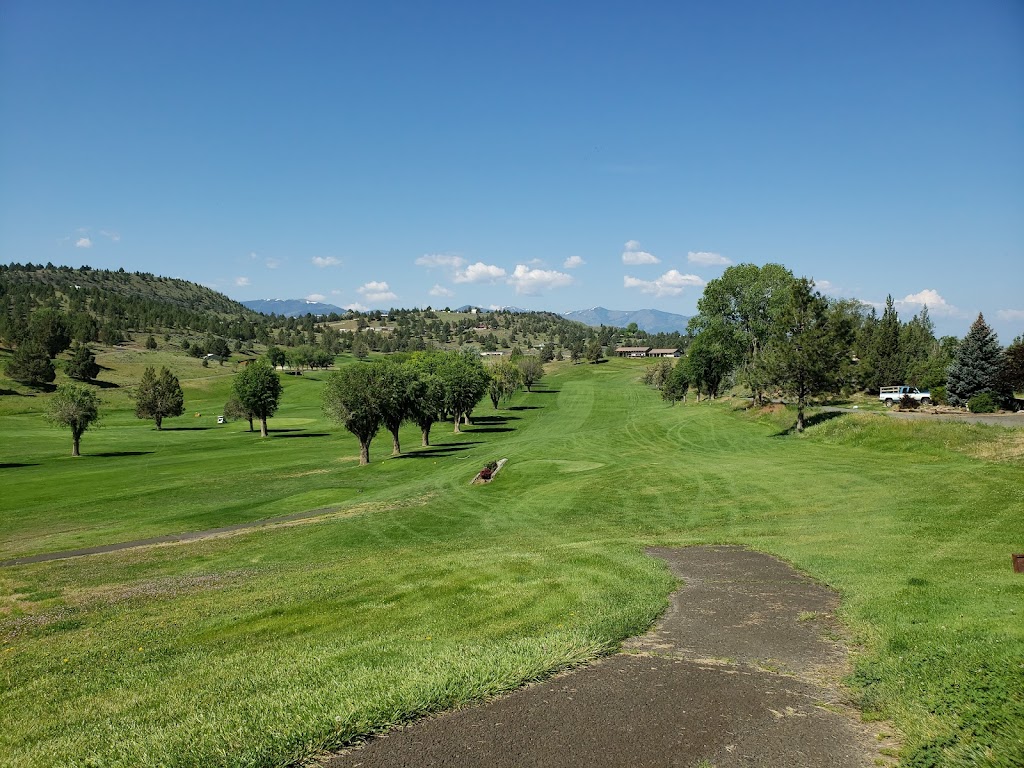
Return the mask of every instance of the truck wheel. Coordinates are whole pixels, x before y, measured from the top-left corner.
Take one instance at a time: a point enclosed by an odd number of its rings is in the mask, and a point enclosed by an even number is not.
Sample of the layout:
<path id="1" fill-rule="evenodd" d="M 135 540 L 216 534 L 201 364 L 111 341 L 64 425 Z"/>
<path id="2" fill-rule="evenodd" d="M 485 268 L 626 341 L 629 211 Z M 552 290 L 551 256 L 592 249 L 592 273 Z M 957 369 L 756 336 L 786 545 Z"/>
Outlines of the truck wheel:
<path id="1" fill-rule="evenodd" d="M 926 397 L 921 399 L 920 403 L 922 404 L 920 405 L 926 406 L 930 405 L 931 402 L 929 398 Z"/>
<path id="2" fill-rule="evenodd" d="M 893 403 L 893 399 L 887 398 L 884 402 L 885 407 L 888 408 L 892 407 Z"/>

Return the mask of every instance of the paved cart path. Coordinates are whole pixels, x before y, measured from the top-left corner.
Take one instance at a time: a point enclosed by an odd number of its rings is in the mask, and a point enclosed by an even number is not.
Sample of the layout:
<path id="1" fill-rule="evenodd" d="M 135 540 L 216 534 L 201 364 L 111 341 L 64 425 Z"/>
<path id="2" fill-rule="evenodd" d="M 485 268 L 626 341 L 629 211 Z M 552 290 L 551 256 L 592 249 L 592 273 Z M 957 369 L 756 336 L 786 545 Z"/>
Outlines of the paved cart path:
<path id="1" fill-rule="evenodd" d="M 838 679 L 846 670 L 846 652 L 834 634 L 835 594 L 771 557 L 734 546 L 652 549 L 650 554 L 664 559 L 683 582 L 661 622 L 645 636 L 627 642 L 622 653 L 483 704 L 425 719 L 369 741 L 366 745 L 323 760 L 325 768 L 419 768 L 429 766 L 469 768 L 669 768 L 727 768 L 749 766 L 808 768 L 858 768 L 890 763 L 879 750 L 896 748 L 879 724 L 863 725 L 838 690 Z"/>

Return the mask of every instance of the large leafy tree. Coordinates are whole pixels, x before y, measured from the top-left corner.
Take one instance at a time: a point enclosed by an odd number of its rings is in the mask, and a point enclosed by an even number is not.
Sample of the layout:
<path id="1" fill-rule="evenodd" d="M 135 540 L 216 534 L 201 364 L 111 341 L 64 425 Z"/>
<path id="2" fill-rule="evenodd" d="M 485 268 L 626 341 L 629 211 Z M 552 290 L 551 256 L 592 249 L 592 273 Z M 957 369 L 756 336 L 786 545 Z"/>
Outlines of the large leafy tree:
<path id="1" fill-rule="evenodd" d="M 358 439 L 360 446 L 360 465 L 369 465 L 369 453 L 371 442 L 383 422 L 383 416 L 378 395 L 379 371 L 375 365 L 347 365 L 328 377 L 323 394 L 322 404 L 325 415 L 341 424 Z"/>
<path id="2" fill-rule="evenodd" d="M 157 430 L 162 430 L 162 419 L 179 416 L 184 412 L 184 397 L 179 381 L 166 367 L 162 367 L 158 376 L 153 367 L 147 367 L 144 371 L 143 376 L 135 395 L 136 407 L 135 412 L 138 419 L 154 419 Z"/>
<path id="3" fill-rule="evenodd" d="M 95 393 L 87 387 L 69 383 L 59 385 L 48 403 L 47 419 L 56 426 L 65 427 L 71 430 L 73 440 L 72 457 L 80 457 L 80 441 L 82 434 L 99 420 L 99 400 Z"/>
<path id="4" fill-rule="evenodd" d="M 670 369 L 661 384 L 662 398 L 674 405 L 679 400 L 685 401 L 690 384 L 690 375 L 685 360 L 681 360 L 674 366 L 670 365 Z"/>
<path id="5" fill-rule="evenodd" d="M 453 417 L 455 433 L 460 433 L 460 422 L 469 416 L 473 409 L 487 393 L 488 375 L 483 366 L 478 355 L 471 353 L 446 353 L 442 362 L 438 368 L 438 374 L 445 386 L 445 410 Z"/>
<path id="6" fill-rule="evenodd" d="M 64 368 L 70 377 L 83 381 L 92 380 L 99 374 L 100 368 L 96 361 L 95 356 L 87 345 L 76 344 L 72 347 L 71 356 Z"/>
<path id="7" fill-rule="evenodd" d="M 522 382 L 530 393 L 532 390 L 532 386 L 540 381 L 544 374 L 544 369 L 543 364 L 539 357 L 528 355 L 521 358 L 518 363 L 521 372 Z"/>
<path id="8" fill-rule="evenodd" d="M 714 343 L 718 353 L 729 355 L 727 374 L 736 368 L 740 380 L 750 388 L 756 402 L 761 403 L 767 384 L 763 362 L 763 353 L 771 335 L 777 317 L 787 301 L 794 279 L 792 273 L 783 266 L 771 263 L 760 267 L 752 264 L 741 264 L 727 268 L 720 278 L 709 281 L 697 305 L 698 313 L 689 322 L 688 331 L 696 336 L 710 329 L 715 335 Z"/>
<path id="9" fill-rule="evenodd" d="M 523 383 L 523 375 L 521 367 L 511 360 L 501 360 L 489 367 L 488 395 L 494 408 L 497 409 L 500 403 L 511 397 Z"/>
<path id="10" fill-rule="evenodd" d="M 1000 374 L 1003 360 L 1003 353 L 995 333 L 980 314 L 957 349 L 954 359 L 947 373 L 947 398 L 952 405 L 963 406 L 976 395 L 988 392 L 999 398 L 1005 396 L 1001 386 L 1002 382 Z"/>
<path id="11" fill-rule="evenodd" d="M 766 370 L 774 383 L 784 392 L 795 397 L 797 401 L 797 433 L 805 429 L 805 409 L 809 399 L 838 389 L 841 379 L 843 360 L 849 356 L 853 330 L 845 313 L 830 313 L 828 301 L 813 286 L 809 280 L 802 278 L 796 281 L 779 316 L 775 332 L 765 354 Z"/>
<path id="12" fill-rule="evenodd" d="M 374 364 L 376 380 L 376 395 L 382 423 L 392 435 L 393 441 L 392 455 L 400 455 L 401 451 L 399 432 L 402 423 L 412 416 L 414 403 L 420 395 L 419 382 L 411 372 L 402 365 L 389 358 Z"/>
<path id="13" fill-rule="evenodd" d="M 38 386 L 54 381 L 56 374 L 53 364 L 42 344 L 30 337 L 18 345 L 12 356 L 6 363 L 5 371 L 11 379 L 33 386 Z"/>
<path id="14" fill-rule="evenodd" d="M 233 391 L 244 409 L 260 420 L 261 428 L 261 437 L 267 437 L 267 421 L 278 409 L 282 393 L 282 386 L 279 376 L 268 361 L 264 359 L 255 359 L 234 376 Z"/>
<path id="15" fill-rule="evenodd" d="M 227 420 L 244 419 L 248 421 L 250 432 L 254 431 L 253 420 L 253 414 L 244 407 L 241 402 L 236 396 L 231 396 L 224 406 L 223 415 Z"/>
<path id="16" fill-rule="evenodd" d="M 685 359 L 690 381 L 697 390 L 699 400 L 701 391 L 705 393 L 713 399 L 718 395 L 723 381 L 735 367 L 738 353 L 738 337 L 733 328 L 722 322 L 715 322 L 704 327 L 688 347 L 687 354 Z"/>

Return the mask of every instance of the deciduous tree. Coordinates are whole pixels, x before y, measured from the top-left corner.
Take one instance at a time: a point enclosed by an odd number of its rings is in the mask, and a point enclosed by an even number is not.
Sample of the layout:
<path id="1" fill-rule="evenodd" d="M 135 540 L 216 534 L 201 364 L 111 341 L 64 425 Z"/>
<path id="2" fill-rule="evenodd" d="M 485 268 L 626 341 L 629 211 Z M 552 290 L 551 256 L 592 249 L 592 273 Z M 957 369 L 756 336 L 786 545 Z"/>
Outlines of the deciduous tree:
<path id="1" fill-rule="evenodd" d="M 80 457 L 80 441 L 82 434 L 99 420 L 99 400 L 95 393 L 85 386 L 68 383 L 59 385 L 48 403 L 47 419 L 54 425 L 69 428 L 72 433 L 73 442 L 72 457 Z"/>
<path id="2" fill-rule="evenodd" d="M 490 366 L 489 371 L 488 394 L 492 402 L 494 409 L 498 408 L 500 402 L 504 401 L 511 397 L 523 383 L 523 374 L 520 366 L 510 360 L 501 360 Z"/>
<path id="3" fill-rule="evenodd" d="M 360 465 L 369 465 L 369 451 L 372 440 L 379 430 L 383 417 L 378 397 L 378 375 L 374 365 L 345 365 L 341 370 L 331 373 L 327 380 L 322 398 L 323 412 L 330 418 L 340 423 L 359 440 L 360 447 Z"/>
<path id="4" fill-rule="evenodd" d="M 234 376 L 233 387 L 235 395 L 247 411 L 260 420 L 262 438 L 267 436 L 267 419 L 275 413 L 279 405 L 282 392 L 282 386 L 279 376 L 269 362 L 263 359 L 256 359 Z"/>
<path id="5" fill-rule="evenodd" d="M 540 381 L 544 374 L 544 369 L 543 364 L 539 358 L 531 355 L 524 356 L 517 361 L 520 369 L 523 383 L 527 387 L 528 392 L 532 392 L 532 386 Z"/>

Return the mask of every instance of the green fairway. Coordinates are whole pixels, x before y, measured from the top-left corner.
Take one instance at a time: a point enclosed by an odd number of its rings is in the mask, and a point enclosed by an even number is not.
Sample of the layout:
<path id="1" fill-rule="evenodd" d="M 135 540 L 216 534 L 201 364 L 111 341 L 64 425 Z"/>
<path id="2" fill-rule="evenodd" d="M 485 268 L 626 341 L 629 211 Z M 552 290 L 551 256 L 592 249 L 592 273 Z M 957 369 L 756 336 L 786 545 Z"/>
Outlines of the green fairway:
<path id="1" fill-rule="evenodd" d="M 540 385 L 497 412 L 481 403 L 474 424 L 455 436 L 449 423 L 434 425 L 432 448 L 420 448 L 417 427 L 402 430 L 404 457 L 390 458 L 390 436 L 382 431 L 371 446 L 371 466 L 357 467 L 358 442 L 319 412 L 324 372 L 284 377 L 285 393 L 266 440 L 241 423 L 215 424 L 230 391 L 229 368 L 180 370 L 187 415 L 166 421 L 163 432 L 134 417 L 125 386 L 102 390 L 104 427 L 84 434 L 81 458 L 70 458 L 71 436 L 42 422 L 42 396 L 0 397 L 0 559 L 204 529 L 317 508 L 339 514 L 188 543 L 0 569 L 0 764 L 15 766 L 284 766 L 414 716 L 484 697 L 609 651 L 656 619 L 674 585 L 663 564 L 642 554 L 645 546 L 735 542 L 780 556 L 842 593 L 842 615 L 859 654 L 849 683 L 867 717 L 890 719 L 904 733 L 903 765 L 1014 766 L 1024 764 L 1024 577 L 1010 572 L 1010 552 L 1024 550 L 1024 432 L 958 424 L 897 423 L 880 416 L 841 415 L 812 425 L 803 436 L 788 435 L 789 415 L 750 415 L 728 401 L 667 407 L 655 391 L 639 383 L 639 365 L 615 359 L 603 365 L 554 365 Z M 486 461 L 510 459 L 492 484 L 469 485 Z"/>

